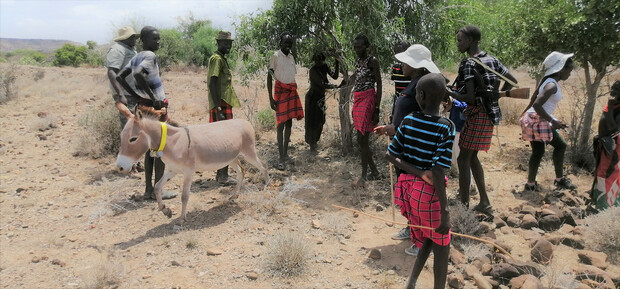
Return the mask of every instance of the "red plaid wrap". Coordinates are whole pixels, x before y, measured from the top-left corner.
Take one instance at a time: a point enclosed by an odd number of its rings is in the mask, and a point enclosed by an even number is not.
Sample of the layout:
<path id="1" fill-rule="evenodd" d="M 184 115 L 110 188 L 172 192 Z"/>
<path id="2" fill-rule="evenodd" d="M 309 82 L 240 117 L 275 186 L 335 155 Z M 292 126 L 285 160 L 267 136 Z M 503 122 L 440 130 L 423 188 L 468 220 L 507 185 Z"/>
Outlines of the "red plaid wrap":
<path id="1" fill-rule="evenodd" d="M 531 113 L 526 113 L 520 118 L 520 122 L 522 130 L 522 139 L 528 141 L 537 141 L 550 142 L 553 138 L 553 133 L 551 125 L 548 121 L 542 120 L 538 114 L 534 112 L 529 112 Z"/>
<path id="2" fill-rule="evenodd" d="M 233 117 L 232 110 L 232 106 L 225 102 L 224 100 L 220 99 L 220 103 L 219 107 L 221 107 L 223 111 L 221 111 L 224 115 L 225 116 L 225 120 L 232 119 Z M 217 106 L 210 110 L 210 117 L 209 122 L 217 122 L 216 118 L 217 110 L 218 106 Z"/>
<path id="3" fill-rule="evenodd" d="M 376 92 L 374 88 L 363 91 L 356 91 L 353 93 L 354 97 L 353 107 L 352 112 L 352 116 L 355 129 L 359 131 L 363 134 L 373 131 L 376 125 L 373 122 L 373 115 L 375 107 L 376 99 Z"/>
<path id="4" fill-rule="evenodd" d="M 461 149 L 465 149 L 479 151 L 487 151 L 490 147 L 492 139 L 494 126 L 488 116 L 479 105 L 468 105 L 464 112 L 466 119 L 463 127 L 461 131 L 458 145 Z"/>
<path id="5" fill-rule="evenodd" d="M 414 175 L 404 173 L 400 175 L 396 184 L 394 193 L 395 203 L 400 207 L 402 215 L 408 219 L 410 225 L 415 225 L 436 228 L 440 225 L 441 219 L 440 209 L 441 209 L 440 203 L 433 186 L 428 184 L 421 178 Z M 426 240 L 430 239 L 435 243 L 442 246 L 446 246 L 450 244 L 451 234 L 441 234 L 437 233 L 433 230 L 410 227 L 411 237 L 413 243 L 420 249 Z"/>
<path id="6" fill-rule="evenodd" d="M 297 84 L 295 83 L 286 84 L 276 80 L 275 85 L 274 99 L 276 103 L 276 120 L 278 125 L 289 120 L 294 118 L 300 120 L 304 118 L 304 113 L 302 105 L 299 96 L 297 92 Z"/>

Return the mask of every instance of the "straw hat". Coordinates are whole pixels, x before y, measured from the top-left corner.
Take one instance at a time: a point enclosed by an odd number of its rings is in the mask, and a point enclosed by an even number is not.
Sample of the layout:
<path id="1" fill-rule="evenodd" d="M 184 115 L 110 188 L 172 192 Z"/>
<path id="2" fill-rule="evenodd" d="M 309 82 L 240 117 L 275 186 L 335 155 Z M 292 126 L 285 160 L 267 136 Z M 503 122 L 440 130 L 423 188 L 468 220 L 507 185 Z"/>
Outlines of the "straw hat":
<path id="1" fill-rule="evenodd" d="M 420 44 L 414 44 L 408 48 L 405 52 L 399 53 L 395 55 L 396 59 L 414 68 L 426 68 L 429 72 L 434 73 L 440 73 L 440 71 L 437 67 L 432 60 L 430 50 L 424 46 Z"/>
<path id="2" fill-rule="evenodd" d="M 232 36 L 231 38 L 231 33 L 227 31 L 219 31 L 217 36 L 216 40 L 226 40 L 233 41 Z"/>
<path id="3" fill-rule="evenodd" d="M 120 41 L 125 40 L 135 35 L 135 36 L 139 36 L 139 33 L 136 33 L 134 29 L 133 28 L 129 26 L 126 26 L 118 30 L 118 37 L 115 38 L 114 41 Z"/>
<path id="4" fill-rule="evenodd" d="M 551 52 L 545 59 L 543 63 L 544 69 L 545 67 L 545 72 L 544 76 L 548 76 L 558 72 L 563 68 L 567 60 L 575 55 L 572 53 L 568 54 L 564 54 L 556 51 Z"/>

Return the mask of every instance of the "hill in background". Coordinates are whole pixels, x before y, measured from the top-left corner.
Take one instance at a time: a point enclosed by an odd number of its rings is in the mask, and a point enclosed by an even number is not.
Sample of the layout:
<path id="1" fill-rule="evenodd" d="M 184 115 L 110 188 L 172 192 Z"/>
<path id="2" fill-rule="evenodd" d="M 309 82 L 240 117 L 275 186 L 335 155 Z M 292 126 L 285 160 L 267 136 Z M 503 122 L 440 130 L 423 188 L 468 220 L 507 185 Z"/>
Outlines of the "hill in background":
<path id="1" fill-rule="evenodd" d="M 18 49 L 29 49 L 39 51 L 45 53 L 51 53 L 64 45 L 64 44 L 69 43 L 78 46 L 84 46 L 84 44 L 66 40 L 60 40 L 38 39 L 27 39 L 5 38 L 0 38 L 0 52 L 11 52 Z"/>

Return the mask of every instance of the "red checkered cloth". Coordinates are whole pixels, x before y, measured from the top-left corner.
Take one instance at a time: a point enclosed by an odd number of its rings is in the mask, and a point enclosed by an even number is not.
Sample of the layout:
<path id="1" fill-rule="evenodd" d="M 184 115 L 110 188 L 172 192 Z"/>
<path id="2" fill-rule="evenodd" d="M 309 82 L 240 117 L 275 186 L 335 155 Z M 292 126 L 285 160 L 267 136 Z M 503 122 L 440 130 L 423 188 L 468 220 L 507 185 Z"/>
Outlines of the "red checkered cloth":
<path id="1" fill-rule="evenodd" d="M 353 92 L 354 98 L 352 113 L 353 121 L 355 129 L 359 131 L 363 134 L 367 132 L 371 132 L 377 126 L 373 122 L 373 115 L 375 107 L 376 99 L 376 92 L 374 88 L 363 91 L 357 91 Z"/>
<path id="2" fill-rule="evenodd" d="M 276 120 L 278 125 L 289 120 L 294 118 L 300 120 L 304 118 L 304 113 L 302 105 L 299 96 L 297 92 L 297 84 L 295 83 L 286 84 L 276 80 L 275 86 L 274 99 L 276 103 Z"/>
<path id="3" fill-rule="evenodd" d="M 233 117 L 232 110 L 232 106 L 227 103 L 222 99 L 220 99 L 220 103 L 219 107 L 223 108 L 222 109 L 222 113 L 225 115 L 225 120 L 232 119 Z M 218 106 L 217 106 L 210 110 L 210 117 L 209 122 L 217 122 L 216 118 L 217 110 Z"/>
<path id="4" fill-rule="evenodd" d="M 551 125 L 548 121 L 542 120 L 538 114 L 534 112 L 529 112 L 531 113 L 526 113 L 520 118 L 520 122 L 522 130 L 522 139 L 528 141 L 537 141 L 550 142 L 553 138 L 553 131 Z"/>
<path id="5" fill-rule="evenodd" d="M 493 134 L 493 124 L 482 108 L 478 105 L 468 105 L 464 112 L 466 119 L 460 134 L 459 143 L 459 148 L 464 149 L 479 151 L 487 151 L 490 147 Z"/>
<path id="6" fill-rule="evenodd" d="M 415 225 L 436 228 L 440 225 L 441 219 L 440 209 L 441 209 L 440 203 L 433 186 L 428 184 L 421 178 L 414 175 L 402 173 L 399 177 L 395 187 L 394 193 L 395 203 L 400 207 L 402 215 L 408 219 L 410 225 Z M 450 244 L 451 234 L 439 234 L 433 230 L 410 227 L 411 237 L 413 243 L 420 249 L 427 239 L 431 239 L 435 243 L 442 246 L 446 246 Z"/>

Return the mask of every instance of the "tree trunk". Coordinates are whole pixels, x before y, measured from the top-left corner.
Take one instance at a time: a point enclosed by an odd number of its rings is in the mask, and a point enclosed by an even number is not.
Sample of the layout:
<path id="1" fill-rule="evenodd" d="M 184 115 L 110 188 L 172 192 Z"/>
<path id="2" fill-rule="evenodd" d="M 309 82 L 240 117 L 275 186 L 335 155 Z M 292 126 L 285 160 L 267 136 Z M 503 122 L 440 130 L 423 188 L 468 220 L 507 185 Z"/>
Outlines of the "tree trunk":
<path id="1" fill-rule="evenodd" d="M 591 149 L 590 145 L 591 143 L 593 116 L 595 106 L 596 102 L 598 89 L 601 81 L 605 75 L 605 68 L 601 71 L 595 70 L 594 80 L 589 73 L 591 69 L 587 61 L 583 63 L 586 85 L 587 100 L 583 110 L 583 120 L 579 132 L 577 147 L 573 148 L 573 152 L 577 153 L 576 157 L 577 165 L 584 166 L 588 166 L 593 163 L 591 158 L 592 154 L 590 153 Z M 583 152 L 588 152 L 585 156 Z"/>
<path id="2" fill-rule="evenodd" d="M 348 84 L 349 78 L 347 71 L 343 67 L 342 72 L 344 81 L 347 83 L 339 92 L 339 112 L 340 126 L 341 146 L 342 154 L 345 155 L 349 154 L 352 150 L 353 146 L 352 139 L 352 124 L 350 115 L 350 109 L 351 89 Z"/>

